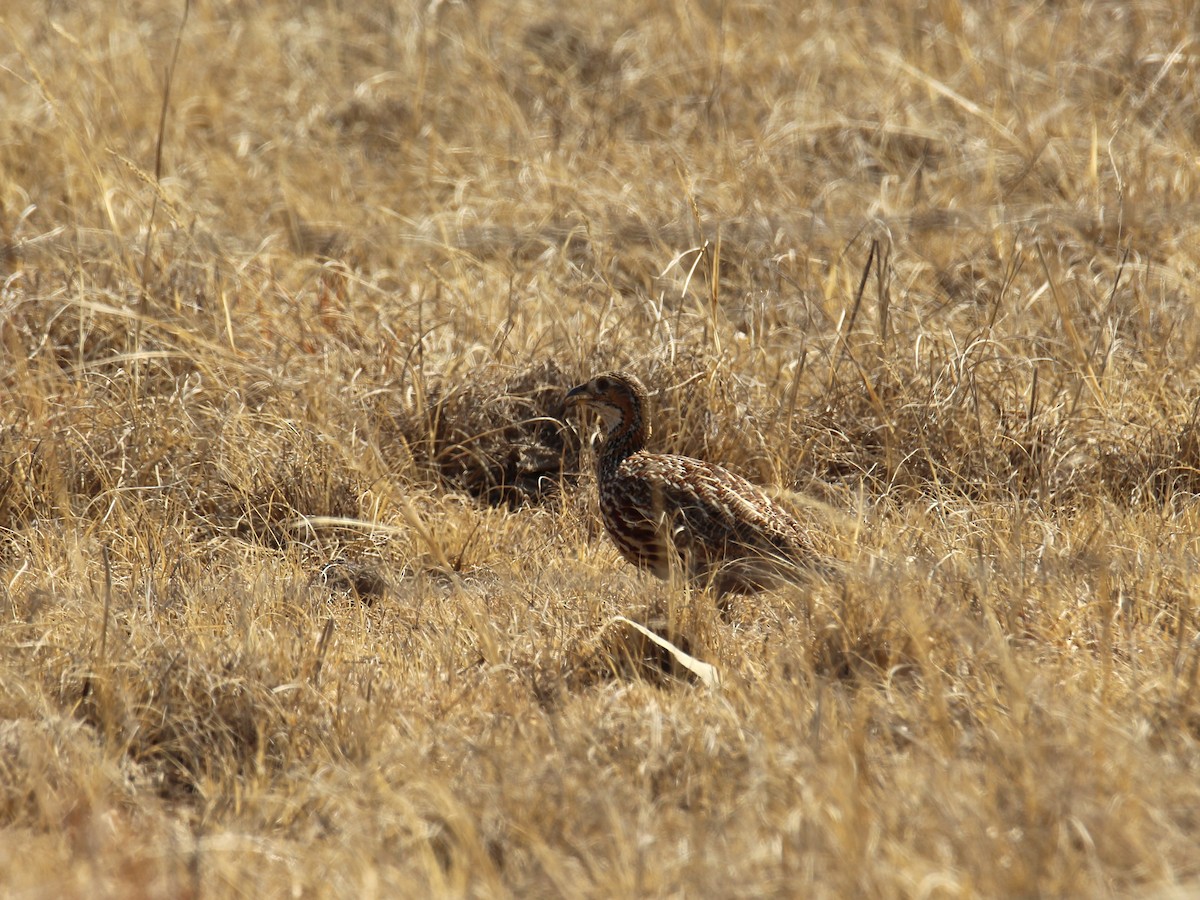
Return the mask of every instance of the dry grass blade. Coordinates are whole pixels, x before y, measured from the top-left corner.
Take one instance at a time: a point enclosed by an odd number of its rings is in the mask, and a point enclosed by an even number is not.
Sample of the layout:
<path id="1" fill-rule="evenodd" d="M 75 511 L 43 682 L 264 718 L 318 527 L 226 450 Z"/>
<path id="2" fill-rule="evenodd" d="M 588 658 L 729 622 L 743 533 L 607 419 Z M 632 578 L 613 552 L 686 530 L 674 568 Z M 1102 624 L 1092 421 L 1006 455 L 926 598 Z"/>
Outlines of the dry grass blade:
<path id="1" fill-rule="evenodd" d="M 716 688 L 721 685 L 721 677 L 715 666 L 695 658 L 664 638 L 656 634 L 646 627 L 623 616 L 616 616 L 611 621 L 623 624 L 633 629 L 662 649 L 666 650 L 680 666 L 690 672 L 707 687 Z"/>
<path id="2" fill-rule="evenodd" d="M 880 54 L 886 62 L 911 76 L 938 94 L 948 99 L 965 111 L 983 122 L 1016 149 L 1024 149 L 1024 144 L 1017 135 L 993 116 L 988 113 L 978 104 L 970 100 L 944 83 L 918 68 L 893 52 L 885 51 Z"/>
<path id="3" fill-rule="evenodd" d="M 1091 356 L 1083 345 L 1083 341 L 1075 325 L 1074 316 L 1060 290 L 1057 281 L 1051 272 L 1041 242 L 1037 242 L 1036 246 L 1049 289 L 1054 299 L 1063 330 L 1066 334 L 1077 359 L 1077 363 L 1083 370 L 1084 379 L 1097 402 L 1102 403 L 1104 398 L 1092 365 Z"/>

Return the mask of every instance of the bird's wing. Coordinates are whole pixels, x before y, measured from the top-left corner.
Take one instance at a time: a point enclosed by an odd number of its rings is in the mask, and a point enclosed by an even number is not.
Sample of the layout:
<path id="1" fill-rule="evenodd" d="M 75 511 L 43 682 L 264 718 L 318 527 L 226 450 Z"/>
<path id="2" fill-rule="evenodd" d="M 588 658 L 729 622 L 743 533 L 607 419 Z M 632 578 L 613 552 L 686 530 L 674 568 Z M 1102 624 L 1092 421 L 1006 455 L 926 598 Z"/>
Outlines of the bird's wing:
<path id="1" fill-rule="evenodd" d="M 745 479 L 719 466 L 684 456 L 645 453 L 632 455 L 621 465 L 620 476 L 644 483 L 649 487 L 642 494 L 647 518 L 657 520 L 664 510 L 676 517 L 673 526 L 677 531 L 676 544 L 699 538 L 718 554 L 737 546 L 760 553 L 793 555 L 809 552 L 809 542 L 802 526 L 762 490 Z M 687 537 L 678 534 L 681 529 L 687 531 Z"/>

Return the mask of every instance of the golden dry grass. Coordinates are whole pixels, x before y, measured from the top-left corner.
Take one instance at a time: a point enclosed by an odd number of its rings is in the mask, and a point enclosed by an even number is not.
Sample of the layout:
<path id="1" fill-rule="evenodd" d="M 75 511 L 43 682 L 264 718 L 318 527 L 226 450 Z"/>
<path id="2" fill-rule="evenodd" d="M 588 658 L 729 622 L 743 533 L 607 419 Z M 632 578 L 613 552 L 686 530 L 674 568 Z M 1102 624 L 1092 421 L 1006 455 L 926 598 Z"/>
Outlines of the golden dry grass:
<path id="1" fill-rule="evenodd" d="M 1200 20 L 1166 0 L 1080 4 L 610 3 L 194 3 L 181 32 L 181 2 L 9 4 L 0 19 L 0 893 L 15 896 L 1191 896 L 1200 890 L 1199 546 Z M 650 581 L 623 565 L 597 525 L 588 430 L 559 422 L 563 389 L 614 364 L 631 367 L 657 392 L 657 447 L 702 455 L 787 491 L 845 577 L 743 599 L 722 615 L 705 593 Z M 706 688 L 615 617 L 642 622 L 721 671 L 721 687 Z"/>

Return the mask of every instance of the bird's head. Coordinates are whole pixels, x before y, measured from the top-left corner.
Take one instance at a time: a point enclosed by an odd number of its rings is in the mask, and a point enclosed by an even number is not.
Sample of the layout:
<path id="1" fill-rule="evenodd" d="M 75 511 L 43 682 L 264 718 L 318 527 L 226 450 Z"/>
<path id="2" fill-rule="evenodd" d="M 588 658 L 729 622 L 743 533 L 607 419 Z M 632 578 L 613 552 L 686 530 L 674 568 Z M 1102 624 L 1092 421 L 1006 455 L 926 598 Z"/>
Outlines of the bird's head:
<path id="1" fill-rule="evenodd" d="M 565 399 L 565 407 L 585 406 L 597 412 L 605 423 L 606 430 L 610 433 L 623 425 L 630 425 L 648 430 L 648 425 L 645 420 L 645 411 L 648 401 L 647 390 L 634 375 L 622 372 L 609 372 L 597 376 L 569 391 Z"/>

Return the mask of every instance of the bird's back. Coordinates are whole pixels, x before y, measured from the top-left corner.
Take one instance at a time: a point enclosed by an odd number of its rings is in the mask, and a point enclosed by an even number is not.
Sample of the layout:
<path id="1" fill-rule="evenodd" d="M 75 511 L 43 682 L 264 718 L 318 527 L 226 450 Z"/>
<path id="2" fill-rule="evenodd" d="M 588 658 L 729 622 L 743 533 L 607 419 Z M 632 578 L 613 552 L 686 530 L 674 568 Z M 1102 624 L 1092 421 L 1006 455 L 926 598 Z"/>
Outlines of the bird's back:
<path id="1" fill-rule="evenodd" d="M 678 555 L 692 578 L 712 579 L 720 592 L 766 587 L 812 560 L 815 553 L 802 526 L 759 487 L 726 469 L 691 457 L 640 451 L 624 459 L 614 473 L 600 484 L 601 508 L 607 530 L 627 560 L 666 578 L 672 555 Z"/>

